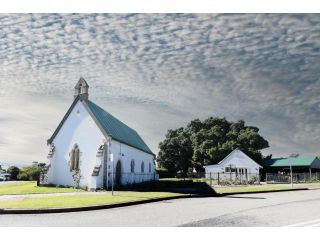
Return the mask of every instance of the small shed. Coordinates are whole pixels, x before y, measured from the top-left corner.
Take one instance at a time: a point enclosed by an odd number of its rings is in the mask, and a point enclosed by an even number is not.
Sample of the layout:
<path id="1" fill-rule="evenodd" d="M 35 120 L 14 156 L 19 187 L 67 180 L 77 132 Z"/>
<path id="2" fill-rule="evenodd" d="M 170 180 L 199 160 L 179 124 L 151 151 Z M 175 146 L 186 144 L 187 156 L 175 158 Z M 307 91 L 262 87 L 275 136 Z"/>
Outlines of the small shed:
<path id="1" fill-rule="evenodd" d="M 206 177 L 219 174 L 221 178 L 232 176 L 236 177 L 236 178 L 240 177 L 246 178 L 254 176 L 259 176 L 259 172 L 262 167 L 252 159 L 240 150 L 239 149 L 235 149 L 221 161 L 217 164 L 204 166 L 206 175 Z"/>

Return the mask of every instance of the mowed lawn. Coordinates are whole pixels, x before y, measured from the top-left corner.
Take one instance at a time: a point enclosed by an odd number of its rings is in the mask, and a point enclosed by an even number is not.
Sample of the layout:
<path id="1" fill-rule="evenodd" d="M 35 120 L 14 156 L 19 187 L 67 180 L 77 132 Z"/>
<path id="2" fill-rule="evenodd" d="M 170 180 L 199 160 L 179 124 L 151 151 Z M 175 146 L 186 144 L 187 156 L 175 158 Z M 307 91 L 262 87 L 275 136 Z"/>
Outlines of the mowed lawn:
<path id="1" fill-rule="evenodd" d="M 15 209 L 40 209 L 57 208 L 78 207 L 98 205 L 102 205 L 119 203 L 130 202 L 155 198 L 175 196 L 183 195 L 183 194 L 164 192 L 124 192 L 122 193 L 115 193 L 115 195 L 111 195 L 110 193 L 103 194 L 77 195 L 54 196 L 42 197 L 33 197 L 21 199 L 1 200 L 0 198 L 0 208 Z"/>
<path id="2" fill-rule="evenodd" d="M 249 186 L 247 187 L 218 187 L 214 188 L 215 192 L 219 194 L 238 193 L 244 193 L 257 192 L 274 191 L 278 191 L 291 189 L 291 187 L 289 186 Z"/>
<path id="3" fill-rule="evenodd" d="M 35 181 L 31 181 L 29 182 L 21 182 L 4 184 L 0 184 L 0 196 L 3 195 L 10 195 L 31 194 L 36 194 L 55 193 L 59 193 L 78 192 L 83 192 L 84 190 L 72 188 L 56 187 L 45 187 L 41 186 L 39 187 L 37 186 Z"/>

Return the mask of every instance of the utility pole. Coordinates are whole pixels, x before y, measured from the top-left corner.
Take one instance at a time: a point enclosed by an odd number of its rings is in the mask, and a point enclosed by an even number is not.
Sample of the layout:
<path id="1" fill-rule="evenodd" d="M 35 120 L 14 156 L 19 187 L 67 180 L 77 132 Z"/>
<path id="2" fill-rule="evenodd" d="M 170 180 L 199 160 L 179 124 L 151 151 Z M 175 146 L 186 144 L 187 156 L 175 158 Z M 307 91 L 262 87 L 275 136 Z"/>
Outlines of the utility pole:
<path id="1" fill-rule="evenodd" d="M 112 154 L 112 177 L 111 175 L 112 181 L 112 197 L 114 194 L 114 157 Z"/>
<path id="2" fill-rule="evenodd" d="M 293 176 L 292 167 L 292 163 L 291 158 L 289 158 L 290 160 L 290 168 L 291 182 L 291 186 L 293 189 Z"/>
<path id="3" fill-rule="evenodd" d="M 289 156 L 290 168 L 291 182 L 291 186 L 293 189 L 293 177 L 292 162 L 292 158 L 296 158 L 299 157 L 299 154 L 294 153 Z"/>

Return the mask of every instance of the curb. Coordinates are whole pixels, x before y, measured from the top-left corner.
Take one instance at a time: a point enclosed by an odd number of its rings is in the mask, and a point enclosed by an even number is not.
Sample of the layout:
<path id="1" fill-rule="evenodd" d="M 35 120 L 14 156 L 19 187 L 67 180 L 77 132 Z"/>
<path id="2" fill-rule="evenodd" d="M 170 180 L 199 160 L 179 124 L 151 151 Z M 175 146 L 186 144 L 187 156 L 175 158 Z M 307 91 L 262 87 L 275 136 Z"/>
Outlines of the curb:
<path id="1" fill-rule="evenodd" d="M 298 188 L 296 189 L 273 190 L 265 191 L 246 192 L 234 193 L 208 194 L 193 194 L 177 196 L 166 197 L 158 198 L 154 198 L 143 200 L 136 201 L 104 205 L 99 205 L 80 207 L 59 208 L 41 209 L 0 209 L 0 215 L 11 214 L 36 214 L 59 213 L 74 212 L 87 211 L 98 210 L 115 208 L 131 206 L 143 204 L 163 201 L 170 200 L 188 198 L 214 197 L 223 197 L 233 195 L 248 194 L 263 193 L 284 192 L 293 191 L 310 190 L 307 188 Z"/>

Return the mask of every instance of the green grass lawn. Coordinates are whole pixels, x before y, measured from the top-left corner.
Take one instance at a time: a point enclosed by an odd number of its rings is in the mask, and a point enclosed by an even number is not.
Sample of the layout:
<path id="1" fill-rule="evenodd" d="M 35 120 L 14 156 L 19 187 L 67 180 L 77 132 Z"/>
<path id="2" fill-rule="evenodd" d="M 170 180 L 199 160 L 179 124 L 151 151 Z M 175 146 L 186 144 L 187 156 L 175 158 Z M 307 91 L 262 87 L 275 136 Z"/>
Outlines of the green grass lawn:
<path id="1" fill-rule="evenodd" d="M 83 191 L 85 190 L 71 188 L 55 187 L 44 187 L 40 186 L 40 187 L 36 186 L 36 182 L 35 181 L 31 181 L 29 182 L 25 182 L 9 184 L 0 185 L 0 196 L 3 195 L 9 195 L 30 194 L 38 194 L 43 193 L 41 194 L 50 193 L 57 193 L 76 192 Z"/>
<path id="2" fill-rule="evenodd" d="M 115 195 L 107 194 L 78 195 L 55 196 L 41 197 L 32 197 L 23 199 L 9 200 L 0 200 L 0 208 L 21 209 L 38 209 L 57 208 L 76 207 L 98 205 L 110 204 L 128 202 L 143 200 L 154 198 L 174 196 L 184 195 L 182 194 L 173 193 L 165 192 L 127 192 L 123 193 L 115 193 Z"/>
<path id="3" fill-rule="evenodd" d="M 277 191 L 291 189 L 291 187 L 289 186 L 250 186 L 248 187 L 220 187 L 214 188 L 215 191 L 220 194 L 223 193 L 223 194 L 232 193 L 245 193 L 254 192 L 259 191 L 257 192 L 272 191 Z"/>

